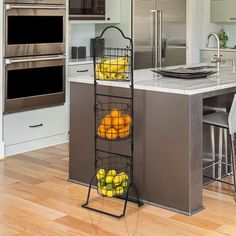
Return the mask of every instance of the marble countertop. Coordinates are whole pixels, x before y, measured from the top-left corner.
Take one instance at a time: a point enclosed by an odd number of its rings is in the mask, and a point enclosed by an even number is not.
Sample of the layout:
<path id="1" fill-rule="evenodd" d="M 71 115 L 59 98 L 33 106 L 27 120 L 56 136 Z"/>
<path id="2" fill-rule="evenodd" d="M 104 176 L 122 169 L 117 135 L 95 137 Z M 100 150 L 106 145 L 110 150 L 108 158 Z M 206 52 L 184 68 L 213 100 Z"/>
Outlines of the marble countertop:
<path id="1" fill-rule="evenodd" d="M 192 95 L 210 92 L 236 87 L 236 68 L 231 66 L 222 66 L 220 73 L 212 75 L 206 78 L 200 79 L 178 79 L 174 78 L 164 77 L 152 72 L 151 69 L 137 70 L 134 71 L 134 88 L 136 89 L 152 91 L 163 92 L 186 95 Z M 93 84 L 93 75 L 87 76 L 73 77 L 69 78 L 69 81 L 73 82 Z M 129 88 L 129 82 L 98 81 L 98 84 L 107 86 L 111 86 Z M 186 67 L 201 66 L 206 64 L 187 65 Z M 174 66 L 170 68 L 175 68 Z"/>
<path id="2" fill-rule="evenodd" d="M 91 57 L 87 57 L 83 59 L 69 59 L 68 65 L 70 66 L 73 65 L 78 65 L 89 64 L 93 63 L 93 58 Z"/>

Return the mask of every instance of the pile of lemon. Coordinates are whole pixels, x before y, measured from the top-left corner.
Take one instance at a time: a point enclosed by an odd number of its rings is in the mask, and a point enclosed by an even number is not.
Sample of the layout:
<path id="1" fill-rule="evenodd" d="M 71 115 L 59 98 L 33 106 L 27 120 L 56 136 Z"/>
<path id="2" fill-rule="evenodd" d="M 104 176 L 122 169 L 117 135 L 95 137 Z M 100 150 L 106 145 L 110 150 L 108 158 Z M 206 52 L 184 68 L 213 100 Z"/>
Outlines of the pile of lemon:
<path id="1" fill-rule="evenodd" d="M 128 114 L 122 114 L 122 112 L 117 109 L 112 109 L 112 110 L 109 115 L 105 116 L 102 120 L 101 124 L 98 129 L 97 133 L 99 137 L 112 140 L 125 138 L 129 136 L 130 134 L 130 129 L 132 121 L 132 119 L 130 115 Z"/>
<path id="2" fill-rule="evenodd" d="M 129 183 L 129 179 L 128 175 L 124 172 L 117 174 L 116 170 L 110 170 L 106 173 L 105 169 L 99 169 L 96 175 L 98 182 L 97 181 L 98 193 L 101 194 L 103 196 L 112 197 L 116 196 L 120 196 L 127 192 L 127 190 Z"/>

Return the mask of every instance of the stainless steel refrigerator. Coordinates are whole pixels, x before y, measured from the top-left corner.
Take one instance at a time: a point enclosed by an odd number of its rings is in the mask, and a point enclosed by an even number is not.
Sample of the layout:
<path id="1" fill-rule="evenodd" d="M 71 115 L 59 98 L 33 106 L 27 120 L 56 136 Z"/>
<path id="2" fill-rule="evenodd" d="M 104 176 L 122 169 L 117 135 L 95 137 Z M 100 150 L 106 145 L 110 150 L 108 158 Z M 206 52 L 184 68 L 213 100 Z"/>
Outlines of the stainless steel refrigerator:
<path id="1" fill-rule="evenodd" d="M 134 42 L 135 69 L 139 69 L 177 65 L 186 64 L 186 0 L 133 0 L 133 27 L 132 31 Z"/>

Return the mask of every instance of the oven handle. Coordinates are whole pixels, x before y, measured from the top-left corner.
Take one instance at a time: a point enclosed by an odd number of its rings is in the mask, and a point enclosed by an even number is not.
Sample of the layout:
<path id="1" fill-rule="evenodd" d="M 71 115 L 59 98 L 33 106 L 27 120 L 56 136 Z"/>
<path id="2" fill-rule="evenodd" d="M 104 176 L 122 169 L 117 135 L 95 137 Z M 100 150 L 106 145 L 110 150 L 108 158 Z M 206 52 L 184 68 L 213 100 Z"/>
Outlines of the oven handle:
<path id="1" fill-rule="evenodd" d="M 34 58 L 18 59 L 6 59 L 6 64 L 9 65 L 15 63 L 31 62 L 47 61 L 55 60 L 66 59 L 66 57 L 64 56 L 59 56 L 57 57 L 48 57 L 38 58 Z"/>
<path id="2" fill-rule="evenodd" d="M 15 5 L 7 4 L 6 6 L 6 10 L 17 9 L 50 9 L 55 10 L 66 9 L 66 7 L 62 6 L 35 6 L 29 5 L 31 6 L 25 5 Z"/>

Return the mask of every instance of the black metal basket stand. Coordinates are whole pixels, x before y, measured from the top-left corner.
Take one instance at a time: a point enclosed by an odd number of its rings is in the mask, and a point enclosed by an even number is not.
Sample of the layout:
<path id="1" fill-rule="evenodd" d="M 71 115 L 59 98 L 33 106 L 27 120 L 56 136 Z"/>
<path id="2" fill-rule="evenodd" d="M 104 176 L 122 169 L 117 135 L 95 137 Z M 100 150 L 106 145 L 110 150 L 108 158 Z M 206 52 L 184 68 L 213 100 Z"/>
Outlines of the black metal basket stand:
<path id="1" fill-rule="evenodd" d="M 99 37 L 95 38 L 93 59 L 94 63 L 94 120 L 95 124 L 94 145 L 95 160 L 94 158 L 95 173 L 90 182 L 88 192 L 86 203 L 82 205 L 82 207 L 117 218 L 121 218 L 125 215 L 128 201 L 137 203 L 139 208 L 144 203 L 140 201 L 138 191 L 133 179 L 134 140 L 134 92 L 133 69 L 133 43 L 131 38 L 126 37 L 119 27 L 112 26 L 108 26 Z M 94 208 L 89 206 L 91 189 L 96 188 L 99 195 L 103 197 L 115 197 L 124 201 L 123 211 L 119 215 Z M 124 40 L 128 41 L 129 45 L 125 48 L 104 48 L 103 52 L 96 50 L 96 40 L 102 38 L 105 32 L 111 29 L 119 31 Z M 101 92 L 99 88 L 101 80 L 107 81 L 127 83 L 129 92 L 128 96 L 119 95 Z M 113 142 L 128 142 L 129 154 L 126 155 L 111 151 L 111 145 L 104 145 L 109 148 L 105 149 L 99 147 L 99 142 L 108 142 L 109 144 Z M 133 189 L 134 197 L 130 197 L 130 190 Z"/>

